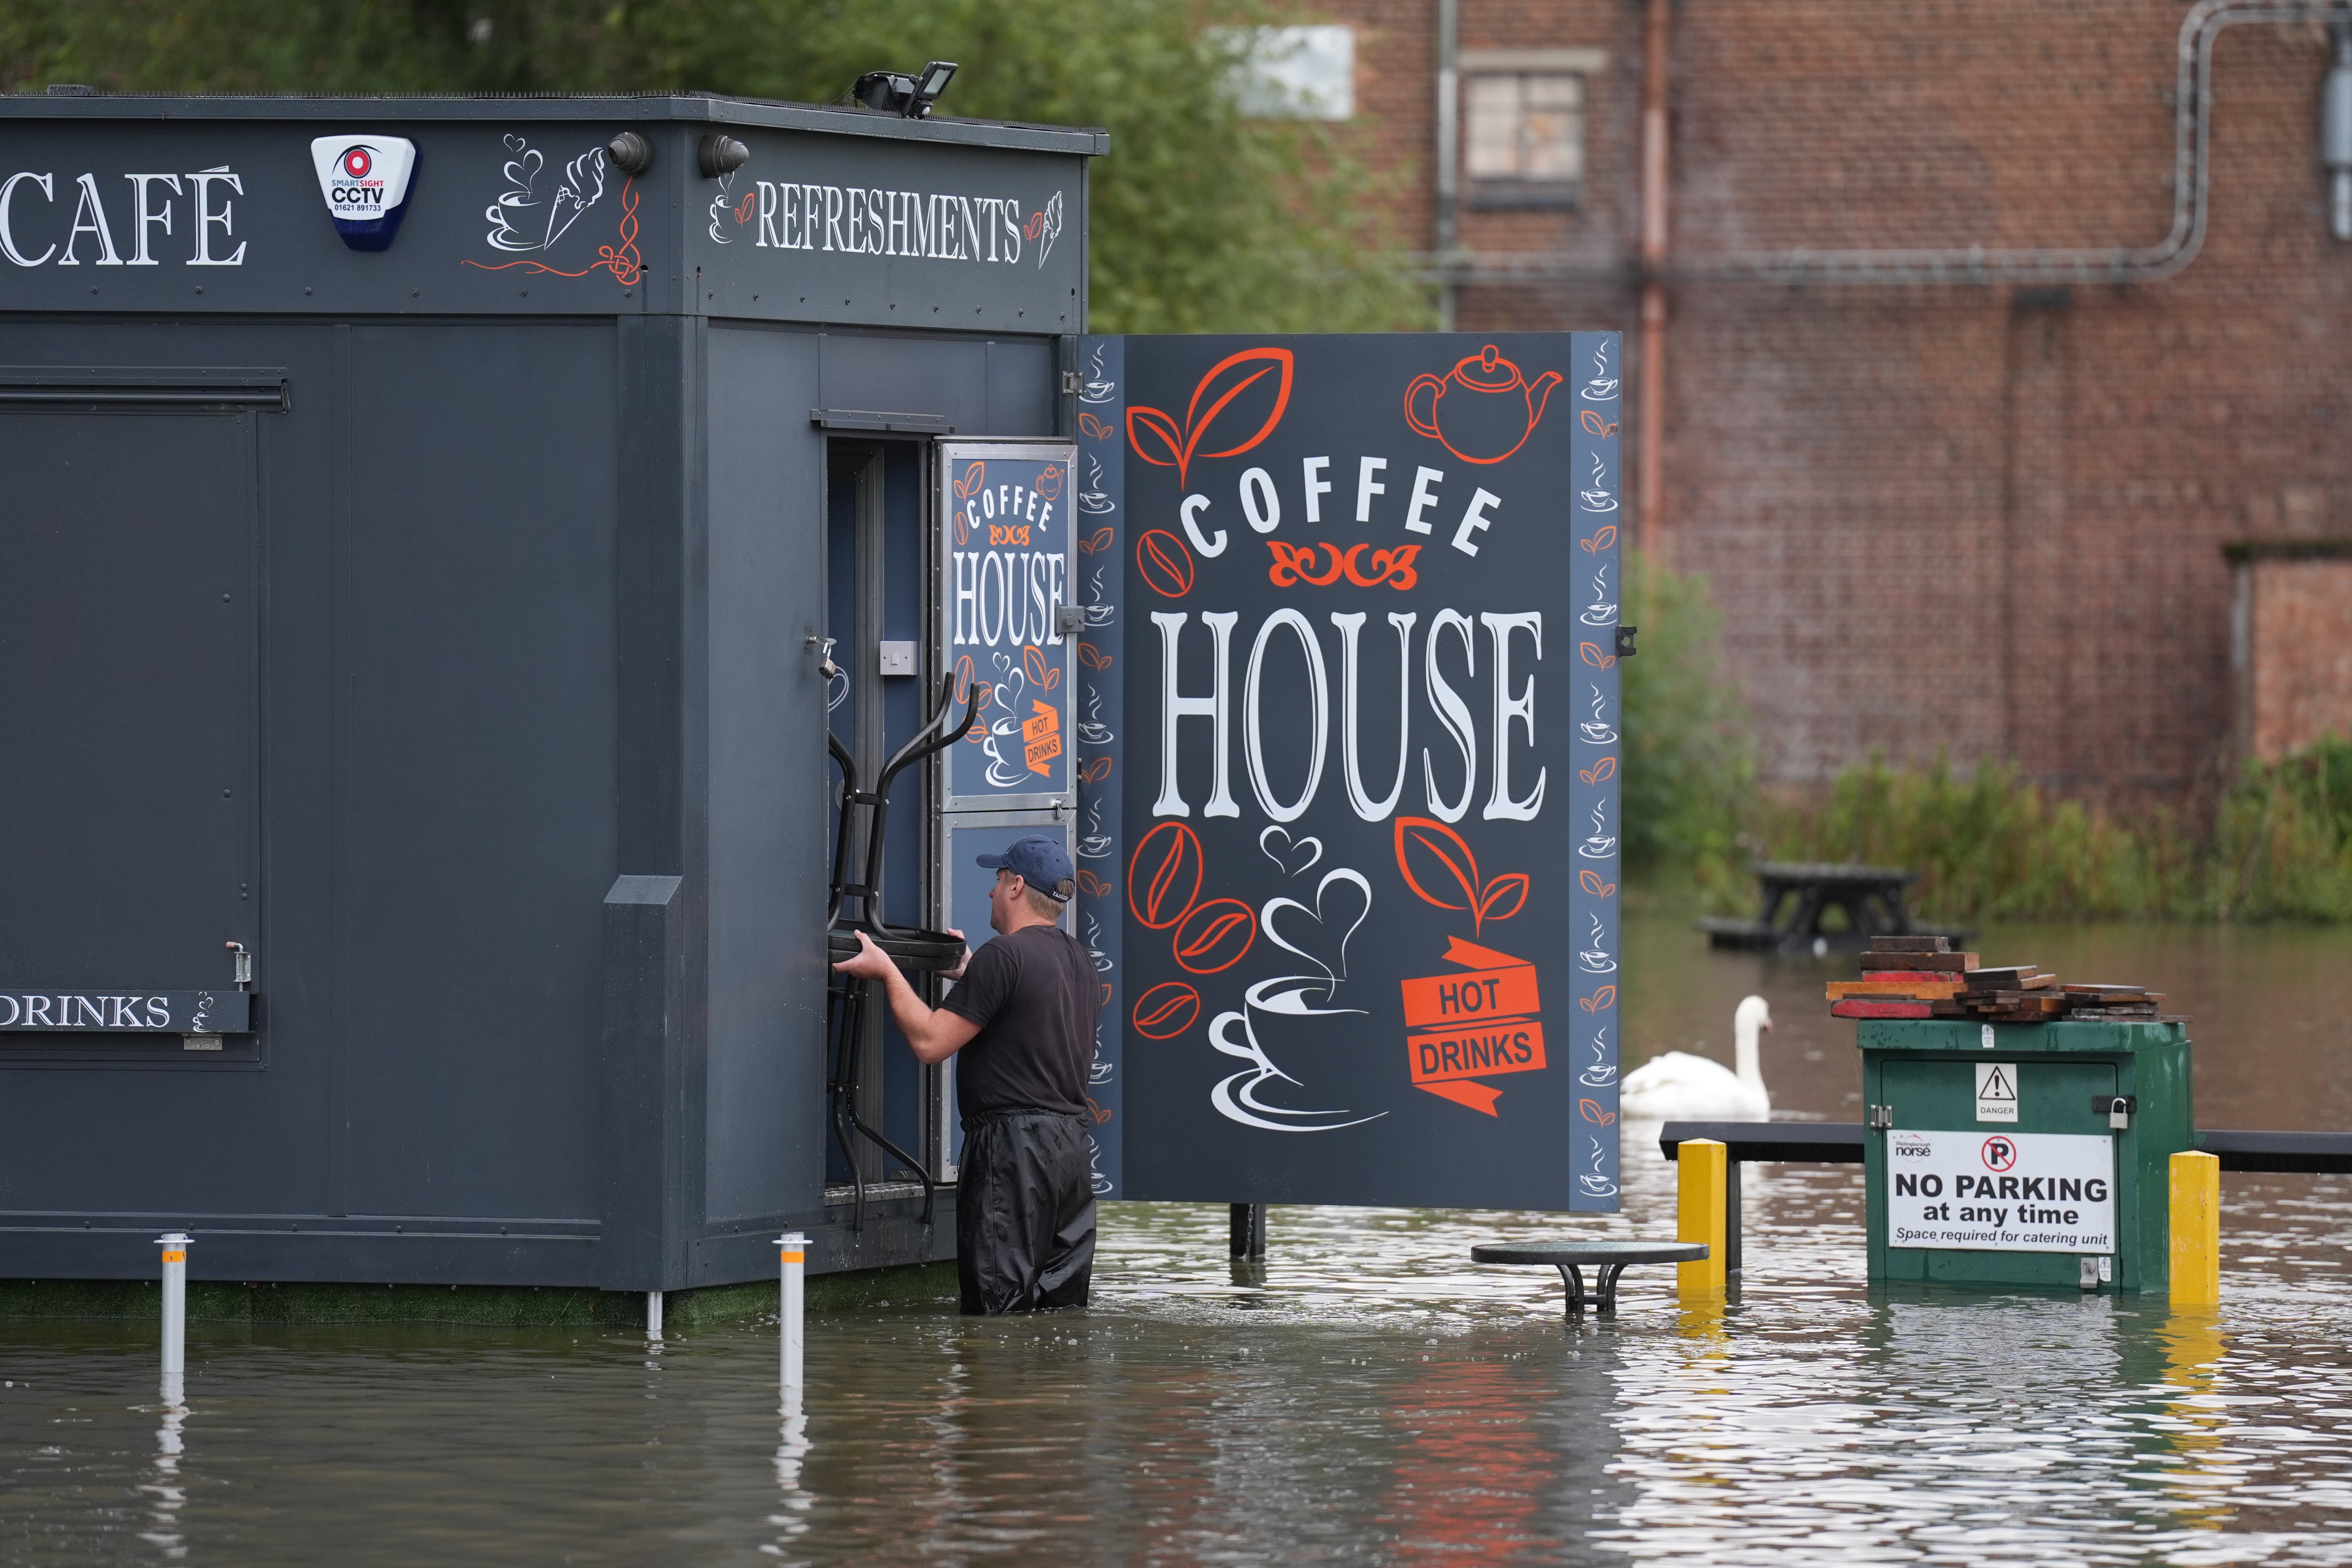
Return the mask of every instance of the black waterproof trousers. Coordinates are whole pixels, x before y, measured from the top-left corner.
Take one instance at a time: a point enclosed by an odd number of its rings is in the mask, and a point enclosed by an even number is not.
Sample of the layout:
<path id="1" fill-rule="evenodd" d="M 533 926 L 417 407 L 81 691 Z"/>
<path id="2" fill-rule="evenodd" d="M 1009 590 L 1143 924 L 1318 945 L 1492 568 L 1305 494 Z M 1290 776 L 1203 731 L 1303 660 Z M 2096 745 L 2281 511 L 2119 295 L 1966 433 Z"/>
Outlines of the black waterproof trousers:
<path id="1" fill-rule="evenodd" d="M 1080 1119 L 1054 1113 L 1015 1110 L 984 1113 L 968 1127 L 959 1173 L 957 1200 L 958 1265 L 962 1313 L 990 1315 L 1087 1304 L 1097 1224 L 1086 1136 Z"/>

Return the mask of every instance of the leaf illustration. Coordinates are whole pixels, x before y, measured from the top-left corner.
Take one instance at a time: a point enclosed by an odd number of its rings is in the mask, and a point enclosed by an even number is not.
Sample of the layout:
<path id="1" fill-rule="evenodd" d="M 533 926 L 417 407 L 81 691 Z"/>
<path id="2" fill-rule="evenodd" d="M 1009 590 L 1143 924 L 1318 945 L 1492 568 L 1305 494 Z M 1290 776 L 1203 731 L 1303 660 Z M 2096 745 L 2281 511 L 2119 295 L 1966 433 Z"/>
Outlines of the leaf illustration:
<path id="1" fill-rule="evenodd" d="M 1399 816 L 1395 822 L 1394 847 L 1400 870 L 1413 891 L 1425 901 L 1439 908 L 1475 911 L 1481 887 L 1474 854 L 1457 832 L 1443 822 L 1412 816 Z M 1449 877 L 1463 897 L 1459 902 L 1434 894 L 1416 874 L 1412 860 L 1416 858 L 1423 859 L 1429 880 L 1442 887 Z"/>
<path id="2" fill-rule="evenodd" d="M 1597 668 L 1605 670 L 1613 667 L 1615 659 L 1614 654 L 1605 654 L 1599 646 L 1591 642 L 1580 642 L 1580 656 L 1585 663 Z"/>
<path id="3" fill-rule="evenodd" d="M 1081 891 L 1090 898 L 1104 899 L 1111 898 L 1115 891 L 1114 884 L 1087 868 L 1080 868 L 1076 879 Z"/>
<path id="4" fill-rule="evenodd" d="M 1579 1006 L 1589 1014 L 1596 1013 L 1612 1005 L 1616 996 L 1616 987 L 1612 984 L 1600 987 L 1591 997 L 1579 999 Z"/>
<path id="5" fill-rule="evenodd" d="M 1114 662 L 1116 657 L 1101 653 L 1089 642 L 1081 641 L 1077 646 L 1077 656 L 1082 663 L 1097 670 L 1108 669 Z"/>
<path id="6" fill-rule="evenodd" d="M 1591 868 L 1580 869 L 1580 881 L 1585 891 L 1596 897 L 1605 898 L 1613 895 L 1616 890 L 1616 884 L 1605 882 L 1600 873 Z"/>
<path id="7" fill-rule="evenodd" d="M 1588 784 L 1597 784 L 1614 776 L 1617 770 L 1617 760 L 1612 755 L 1601 758 L 1591 769 L 1579 770 L 1579 777 Z"/>
<path id="8" fill-rule="evenodd" d="M 1184 449 L 1184 434 L 1173 419 L 1157 408 L 1139 405 L 1129 408 L 1127 418 L 1128 437 L 1138 457 L 1152 465 L 1179 467 L 1181 481 L 1189 460 Z M 1154 455 L 1155 447 L 1166 456 Z"/>
<path id="9" fill-rule="evenodd" d="M 1210 369 L 1196 389 L 1187 412 L 1188 458 L 1195 454 L 1213 458 L 1234 456 L 1252 448 L 1270 436 L 1285 413 L 1293 384 L 1294 357 L 1289 349 L 1260 348 L 1237 352 Z M 1221 450 L 1198 451 L 1209 429 L 1244 390 L 1271 373 L 1279 374 L 1273 407 L 1262 424 L 1248 437 Z M 1219 390 L 1218 379 L 1231 370 L 1237 377 L 1229 387 Z M 1242 375 L 1241 368 L 1258 363 L 1264 367 Z M 1203 402 L 1215 395 L 1204 409 Z"/>
<path id="10" fill-rule="evenodd" d="M 1618 428 L 1617 424 L 1606 422 L 1596 410 L 1588 409 L 1581 412 L 1580 420 L 1585 430 L 1590 434 L 1605 438 L 1615 434 Z"/>
<path id="11" fill-rule="evenodd" d="M 1597 553 L 1611 547 L 1616 538 L 1616 527 L 1612 523 L 1601 528 L 1591 539 L 1580 542 L 1580 547 L 1590 553 Z"/>
<path id="12" fill-rule="evenodd" d="M 1042 650 L 1034 645 L 1025 645 L 1022 651 L 1023 668 L 1030 683 L 1050 689 L 1053 683 L 1048 680 L 1048 667 Z"/>
<path id="13" fill-rule="evenodd" d="M 1617 1113 L 1604 1110 L 1598 1102 L 1587 1098 L 1579 1098 L 1579 1112 L 1585 1121 L 1600 1126 L 1608 1126 L 1615 1121 Z"/>
<path id="14" fill-rule="evenodd" d="M 1085 766 L 1080 776 L 1083 783 L 1095 785 L 1109 776 L 1113 767 L 1113 759 L 1107 755 L 1097 757 Z"/>
<path id="15" fill-rule="evenodd" d="M 1097 441 L 1111 440 L 1115 435 L 1115 427 L 1088 411 L 1081 410 L 1080 415 L 1081 432 L 1087 438 Z"/>
<path id="16" fill-rule="evenodd" d="M 966 467 L 961 477 L 954 480 L 953 492 L 958 500 L 968 500 L 982 488 L 985 467 L 984 461 L 974 461 Z"/>
<path id="17" fill-rule="evenodd" d="M 1109 552 L 1115 544 L 1115 532 L 1111 525 L 1105 524 L 1079 542 L 1078 549 L 1081 553 L 1097 553 Z"/>
<path id="18" fill-rule="evenodd" d="M 1507 920 L 1513 917 L 1524 908 L 1531 886 L 1529 875 L 1522 872 L 1499 876 L 1482 889 L 1473 926 L 1482 926 L 1485 919 Z"/>
<path id="19" fill-rule="evenodd" d="M 1290 350 L 1263 347 L 1241 351 L 1218 363 L 1202 376 L 1189 402 L 1181 426 L 1163 411 L 1141 405 L 1130 406 L 1127 417 L 1129 438 L 1138 457 L 1150 464 L 1178 467 L 1181 483 L 1189 483 L 1189 464 L 1196 456 L 1215 458 L 1234 456 L 1251 449 L 1270 436 L 1284 415 L 1293 385 L 1294 357 Z M 1203 451 L 1209 431 L 1244 392 L 1269 375 L 1277 375 L 1271 410 L 1254 432 L 1228 446 Z"/>

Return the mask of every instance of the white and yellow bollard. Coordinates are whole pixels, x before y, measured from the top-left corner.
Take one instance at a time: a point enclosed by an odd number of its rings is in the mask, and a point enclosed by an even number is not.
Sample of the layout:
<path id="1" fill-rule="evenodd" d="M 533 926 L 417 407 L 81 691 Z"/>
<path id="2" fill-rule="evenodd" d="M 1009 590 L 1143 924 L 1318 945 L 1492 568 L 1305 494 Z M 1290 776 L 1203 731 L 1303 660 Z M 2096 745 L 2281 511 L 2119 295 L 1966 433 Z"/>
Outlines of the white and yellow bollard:
<path id="1" fill-rule="evenodd" d="M 2169 1159 L 2169 1287 L 2171 1301 L 2177 1306 L 2215 1306 L 2219 1304 L 2219 1158 L 2195 1150 L 2174 1152 Z"/>
<path id="2" fill-rule="evenodd" d="M 173 1231 L 156 1239 L 162 1250 L 162 1399 L 169 1406 L 184 1403 L 184 1383 L 186 1261 L 190 1237 Z"/>
<path id="3" fill-rule="evenodd" d="M 777 1239 L 780 1249 L 780 1318 L 781 1387 L 787 1402 L 797 1402 L 803 1384 L 803 1292 L 805 1244 L 803 1233 L 788 1233 Z"/>
<path id="4" fill-rule="evenodd" d="M 1714 1140 L 1686 1140 L 1677 1145 L 1678 1216 L 1677 1241 L 1705 1243 L 1709 1248 L 1706 1258 L 1676 1264 L 1677 1293 L 1684 1298 L 1723 1294 L 1727 1280 L 1727 1145 Z"/>

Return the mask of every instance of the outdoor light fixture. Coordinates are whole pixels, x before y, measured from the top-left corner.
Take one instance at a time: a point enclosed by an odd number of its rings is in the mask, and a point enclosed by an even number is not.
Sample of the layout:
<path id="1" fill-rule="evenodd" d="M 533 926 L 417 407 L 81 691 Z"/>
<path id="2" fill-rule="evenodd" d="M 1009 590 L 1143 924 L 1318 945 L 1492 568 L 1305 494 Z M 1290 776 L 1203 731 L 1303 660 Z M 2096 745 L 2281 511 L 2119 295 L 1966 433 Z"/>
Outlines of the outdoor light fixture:
<path id="1" fill-rule="evenodd" d="M 2352 240 L 2352 16 L 2340 16 L 2334 21 L 2335 59 L 2327 74 L 2323 95 L 2322 155 L 2332 180 L 2331 229 L 2338 240 Z"/>
<path id="2" fill-rule="evenodd" d="M 711 134 L 701 137 L 698 151 L 698 163 L 703 177 L 717 179 L 741 167 L 749 161 L 750 150 L 740 140 L 723 135 Z"/>
<path id="3" fill-rule="evenodd" d="M 852 90 L 853 99 L 868 110 L 897 114 L 910 119 L 926 118 L 959 68 L 957 62 L 934 60 L 927 64 L 917 77 L 885 71 L 869 72 L 860 77 Z"/>
<path id="4" fill-rule="evenodd" d="M 625 131 L 614 136 L 607 144 L 606 153 L 614 165 L 630 176 L 641 176 L 650 168 L 654 155 L 653 146 L 647 138 L 636 132 Z"/>

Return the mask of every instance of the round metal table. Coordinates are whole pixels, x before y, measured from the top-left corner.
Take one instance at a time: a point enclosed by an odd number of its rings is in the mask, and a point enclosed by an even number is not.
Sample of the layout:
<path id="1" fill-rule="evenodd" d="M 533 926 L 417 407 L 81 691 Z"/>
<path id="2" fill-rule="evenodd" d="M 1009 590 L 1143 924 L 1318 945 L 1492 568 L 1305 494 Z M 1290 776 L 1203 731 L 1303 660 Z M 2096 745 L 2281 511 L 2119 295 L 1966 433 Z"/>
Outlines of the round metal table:
<path id="1" fill-rule="evenodd" d="M 1613 1313 L 1618 1279 L 1625 1268 L 1638 1264 L 1674 1263 L 1704 1260 L 1709 1253 L 1704 1243 L 1597 1241 L 1514 1245 L 1481 1245 L 1471 1249 L 1474 1262 L 1555 1267 L 1560 1271 L 1566 1289 L 1566 1313 L 1572 1318 L 1581 1313 L 1588 1301 L 1602 1313 Z M 1583 1287 L 1582 1268 L 1597 1268 L 1596 1289 L 1588 1296 Z"/>

